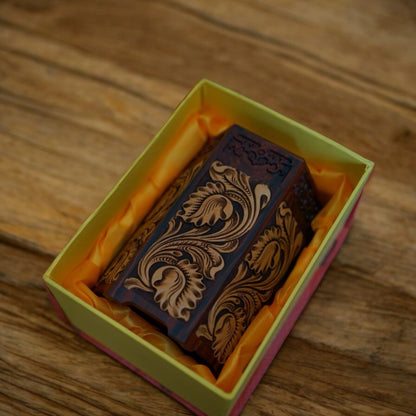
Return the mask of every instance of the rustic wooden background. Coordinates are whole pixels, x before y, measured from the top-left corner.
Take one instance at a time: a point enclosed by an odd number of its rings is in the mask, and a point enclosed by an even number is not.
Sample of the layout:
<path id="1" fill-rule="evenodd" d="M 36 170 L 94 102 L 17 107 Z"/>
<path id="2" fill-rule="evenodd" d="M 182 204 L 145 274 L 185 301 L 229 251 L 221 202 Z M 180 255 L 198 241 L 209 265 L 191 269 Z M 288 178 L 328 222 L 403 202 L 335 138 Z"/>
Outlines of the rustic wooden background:
<path id="1" fill-rule="evenodd" d="M 416 413 L 416 67 L 416 2 L 409 0 L 360 1 L 184 0 L 149 1 L 71 0 L 0 0 L 0 413 L 7 415 L 145 415 L 190 414 L 187 410 L 65 327 L 56 315 L 43 288 L 40 277 L 56 255 L 162 125 L 184 94 L 203 76 L 234 89 L 338 141 L 375 162 L 377 167 L 359 208 L 352 231 L 316 293 L 245 408 L 242 415 L 408 415 Z"/>

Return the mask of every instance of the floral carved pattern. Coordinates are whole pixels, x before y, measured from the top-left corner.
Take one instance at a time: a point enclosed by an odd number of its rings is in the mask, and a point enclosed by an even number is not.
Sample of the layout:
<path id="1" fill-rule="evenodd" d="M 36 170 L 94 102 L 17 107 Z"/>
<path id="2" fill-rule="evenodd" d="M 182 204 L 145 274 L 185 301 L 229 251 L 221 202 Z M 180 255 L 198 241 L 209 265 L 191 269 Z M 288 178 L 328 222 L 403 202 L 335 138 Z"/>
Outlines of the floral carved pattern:
<path id="1" fill-rule="evenodd" d="M 260 212 L 270 200 L 270 191 L 267 185 L 263 184 L 252 185 L 248 175 L 218 161 L 214 161 L 211 165 L 209 171 L 210 180 L 193 192 L 169 222 L 167 229 L 161 237 L 152 244 L 138 264 L 138 277 L 127 278 L 124 284 L 127 289 L 138 289 L 152 293 L 155 302 L 172 317 L 188 321 L 191 313 L 196 307 L 206 288 L 205 279 L 214 280 L 217 273 L 224 268 L 223 254 L 233 252 L 238 247 L 239 239 L 247 233 L 255 223 Z"/>
<path id="2" fill-rule="evenodd" d="M 139 238 L 131 238 L 123 248 L 123 250 L 119 253 L 115 259 L 106 270 L 102 276 L 100 280 L 105 282 L 106 284 L 110 284 L 118 279 L 121 275 L 123 271 L 127 266 L 134 256 L 140 243 Z"/>
<path id="3" fill-rule="evenodd" d="M 203 337 L 212 342 L 211 347 L 219 363 L 223 364 L 234 349 L 242 335 L 254 316 L 265 302 L 269 301 L 279 284 L 283 279 L 293 260 L 299 252 L 303 243 L 303 233 L 297 230 L 297 223 L 286 203 L 282 201 L 277 210 L 275 224 L 265 230 L 246 256 L 244 260 L 239 266 L 236 276 L 224 289 L 210 310 L 206 324 L 200 325 L 196 333 L 198 337 Z"/>
<path id="4" fill-rule="evenodd" d="M 162 219 L 173 205 L 176 200 L 186 187 L 196 175 L 207 157 L 182 172 L 178 177 L 171 185 L 150 212 L 143 223 L 129 240 L 114 260 L 107 269 L 101 278 L 106 284 L 110 284 L 116 281 L 121 275 L 137 252 L 148 239 Z"/>

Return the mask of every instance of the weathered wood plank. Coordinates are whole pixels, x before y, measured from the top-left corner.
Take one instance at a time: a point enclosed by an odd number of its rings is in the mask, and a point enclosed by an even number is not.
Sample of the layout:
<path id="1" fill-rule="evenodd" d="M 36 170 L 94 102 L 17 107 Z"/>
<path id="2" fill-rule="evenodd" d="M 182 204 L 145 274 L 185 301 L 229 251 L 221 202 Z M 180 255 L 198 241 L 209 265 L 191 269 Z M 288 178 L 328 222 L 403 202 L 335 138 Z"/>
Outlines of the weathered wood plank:
<path id="1" fill-rule="evenodd" d="M 109 64 L 99 66 L 98 62 L 69 48 L 65 63 L 53 62 L 51 57 L 57 55 L 57 45 L 41 39 L 36 40 L 5 27 L 0 33 L 0 71 L 5 74 L 0 85 L 0 134 L 2 146 L 1 163 L 2 180 L 0 186 L 5 201 L 0 211 L 0 230 L 11 239 L 16 239 L 46 252 L 56 254 L 81 223 L 98 204 L 169 116 L 173 107 L 183 97 L 175 87 L 168 89 L 166 103 L 159 99 L 162 83 L 152 82 Z M 27 41 L 27 52 L 21 47 Z"/>
<path id="2" fill-rule="evenodd" d="M 376 162 L 376 170 L 361 202 L 352 231 L 321 285 L 242 414 L 408 415 L 416 413 L 413 387 L 416 383 L 416 285 L 413 277 L 416 266 L 416 163 L 415 8 L 408 2 L 320 2 L 228 1 L 115 1 L 0 1 L 0 320 L 0 413 L 33 415 L 190 414 L 185 409 L 66 328 L 56 316 L 39 279 L 45 268 L 158 130 L 187 91 L 202 77 L 212 78 L 319 131 Z"/>
<path id="3" fill-rule="evenodd" d="M 385 174 L 384 166 L 390 163 L 390 156 L 392 152 L 403 161 L 390 175 L 403 178 L 404 169 L 413 168 L 415 125 L 415 110 L 398 105 L 391 107 L 387 102 L 368 94 L 361 88 L 350 89 L 344 81 L 335 83 L 327 76 L 304 71 L 304 66 L 277 53 L 275 47 L 260 39 L 244 35 L 193 14 L 187 13 L 169 3 L 145 2 L 136 8 L 129 4 L 122 8 L 114 8 L 111 2 L 100 2 L 99 15 L 92 13 L 93 5 L 74 1 L 57 8 L 52 7 L 46 12 L 32 13 L 29 25 L 35 32 L 72 45 L 94 55 L 150 77 L 155 76 L 189 88 L 202 77 L 211 78 L 231 87 L 327 135 L 382 164 L 381 174 Z M 13 10 L 14 21 L 23 21 L 22 15 Z M 97 21 L 107 29 L 97 34 Z M 385 146 L 386 153 L 377 152 L 380 145 Z M 148 25 L 155 18 L 159 24 Z M 313 108 L 320 111 L 309 111 Z"/>
<path id="4" fill-rule="evenodd" d="M 318 5 L 304 0 L 293 2 L 278 2 L 271 0 L 263 0 L 231 2 L 197 0 L 190 3 L 184 0 L 171 0 L 165 3 L 211 23 L 262 41 L 304 70 L 321 74 L 342 86 L 366 92 L 383 100 L 400 106 L 415 109 L 416 87 L 412 74 L 416 71 L 416 27 L 414 23 L 416 16 L 414 6 L 404 1 L 385 1 L 376 5 L 370 2 L 364 4 L 359 1 L 339 1 L 330 6 L 324 1 Z"/>
<path id="5" fill-rule="evenodd" d="M 115 64 L 98 59 L 71 47 L 62 46 L 42 36 L 29 35 L 20 29 L 5 25 L 0 33 L 3 47 L 1 65 L 6 76 L 2 78 L 1 91 L 2 106 L 1 127 L 8 143 L 17 135 L 25 145 L 6 163 L 21 164 L 15 157 L 31 154 L 36 160 L 30 167 L 32 171 L 41 170 L 42 176 L 55 175 L 57 170 L 66 177 L 60 183 L 44 177 L 52 195 L 60 194 L 60 190 L 71 187 L 76 194 L 72 196 L 72 205 L 78 201 L 91 201 L 80 216 L 72 209 L 64 215 L 77 218 L 76 223 L 59 239 L 55 248 L 43 246 L 48 252 L 56 252 L 81 221 L 98 203 L 147 142 L 163 123 L 172 108 L 187 90 L 169 82 L 158 82 L 140 75 L 135 75 Z M 416 123 L 414 117 L 396 111 L 347 91 L 324 87 L 324 81 L 312 80 L 303 74 L 281 65 L 279 78 L 285 77 L 283 83 L 269 76 L 261 81 L 254 67 L 251 71 L 251 80 L 242 78 L 237 81 L 239 89 L 248 89 L 240 85 L 248 85 L 254 97 L 325 133 L 375 161 L 377 165 L 376 174 L 402 181 L 416 173 L 414 164 Z M 64 163 L 58 159 L 46 162 L 48 150 L 59 149 L 70 155 L 70 162 Z M 4 232 L 12 235 L 14 228 L 10 226 L 17 218 L 13 210 L 7 207 Z M 270 68 L 276 67 L 280 59 L 261 48 L 258 53 L 263 55 Z M 248 50 L 251 46 L 247 40 L 229 36 L 229 47 L 237 42 Z M 26 179 L 24 174 L 19 185 L 24 196 Z M 30 150 L 36 143 L 43 146 L 44 152 Z M 6 173 L 3 185 L 11 180 L 15 190 L 15 175 L 8 179 Z M 65 224 L 60 223 L 54 235 L 60 235 Z M 391 157 L 401 161 L 391 170 Z M 32 196 L 41 205 L 45 195 Z M 280 93 L 272 96 L 268 93 L 271 87 Z M 49 245 L 56 238 L 44 235 Z M 162 91 L 166 91 L 167 97 L 163 105 Z M 8 167 L 4 170 L 11 173 L 16 167 Z M 165 68 L 158 68 L 165 71 L 164 77 L 171 76 Z M 79 186 L 73 187 L 73 179 L 78 180 Z M 29 231 L 15 234 L 30 236 Z M 377 152 L 382 145 L 386 152 Z M 53 56 L 57 56 L 58 63 L 54 63 Z M 309 110 L 319 107 L 319 112 Z M 8 145 L 5 152 L 12 151 Z M 267 85 L 267 80 L 275 85 Z M 83 152 L 79 151 L 82 142 Z"/>
<path id="6" fill-rule="evenodd" d="M 156 45 L 158 54 L 176 53 L 177 60 L 169 60 L 169 64 L 185 65 L 183 55 L 188 52 L 188 44 L 199 44 L 193 55 L 197 58 L 203 56 L 215 39 L 205 38 L 203 45 L 199 43 L 199 32 L 189 31 L 184 25 L 190 22 L 192 16 L 203 25 L 211 25 L 219 32 L 236 32 L 278 47 L 282 54 L 303 66 L 324 72 L 326 76 L 341 77 L 343 83 L 356 82 L 359 89 L 364 85 L 373 92 L 379 89 L 379 94 L 414 107 L 416 92 L 412 75 L 416 68 L 414 39 L 416 34 L 414 6 L 405 1 L 362 4 L 358 1 L 341 1 L 334 5 L 324 2 L 317 5 L 307 1 L 287 2 L 278 2 L 267 0 L 225 2 L 198 0 L 191 3 L 181 0 L 142 2 L 137 6 L 131 1 L 124 2 L 121 6 L 108 1 L 94 2 L 55 2 L 45 0 L 34 6 L 31 2 L 5 3 L 2 8 L 14 21 L 57 38 L 71 34 L 74 44 L 88 31 L 92 36 L 91 42 L 95 42 L 103 52 L 107 45 L 128 47 L 130 42 L 136 41 L 142 46 L 141 50 L 124 50 L 125 59 L 140 55 L 151 58 L 144 65 L 160 62 L 158 57 L 149 55 L 148 45 Z M 226 64 L 226 45 L 221 42 L 216 49 Z M 170 52 L 166 47 L 175 45 Z M 118 52 L 107 50 L 107 54 Z M 90 49 L 88 43 L 83 48 Z M 99 29 L 105 27 L 105 32 Z M 193 33 L 192 37 L 185 35 Z"/>
<path id="7" fill-rule="evenodd" d="M 388 288 L 400 290 L 405 295 L 416 296 L 416 290 L 414 266 L 416 257 L 416 236 L 414 232 L 416 219 L 414 208 L 416 204 L 416 195 L 414 183 L 410 180 L 405 185 L 375 174 L 365 192 L 362 202 L 357 211 L 356 219 L 347 242 L 342 248 L 337 258 L 337 266 L 355 276 L 368 280 L 375 286 L 384 286 Z"/>
<path id="8" fill-rule="evenodd" d="M 366 360 L 361 360 L 341 351 L 334 350 L 318 344 L 311 344 L 292 335 L 288 339 L 246 408 L 247 414 L 268 414 L 308 415 L 312 414 L 333 415 L 412 415 L 416 404 L 412 396 L 412 384 L 415 380 L 415 376 L 404 373 L 399 370 L 372 363 Z M 250 413 L 250 406 L 255 404 Z"/>

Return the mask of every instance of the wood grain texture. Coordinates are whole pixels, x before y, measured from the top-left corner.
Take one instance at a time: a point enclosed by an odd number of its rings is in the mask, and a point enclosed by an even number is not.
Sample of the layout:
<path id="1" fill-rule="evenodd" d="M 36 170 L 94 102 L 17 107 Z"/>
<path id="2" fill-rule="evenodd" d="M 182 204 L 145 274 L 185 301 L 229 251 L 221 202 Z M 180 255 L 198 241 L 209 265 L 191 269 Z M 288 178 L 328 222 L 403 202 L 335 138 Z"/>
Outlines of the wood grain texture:
<path id="1" fill-rule="evenodd" d="M 41 276 L 56 255 L 163 124 L 183 96 L 202 77 L 210 78 L 246 95 L 330 137 L 376 162 L 376 169 L 362 200 L 351 233 L 297 324 L 243 411 L 243 415 L 416 415 L 416 280 L 416 80 L 416 6 L 411 0 L 362 2 L 356 0 L 330 1 L 210 0 L 122 1 L 0 0 L 0 323 L 0 414 L 57 415 L 145 415 L 186 414 L 190 412 L 69 330 L 57 317 L 41 284 Z"/>

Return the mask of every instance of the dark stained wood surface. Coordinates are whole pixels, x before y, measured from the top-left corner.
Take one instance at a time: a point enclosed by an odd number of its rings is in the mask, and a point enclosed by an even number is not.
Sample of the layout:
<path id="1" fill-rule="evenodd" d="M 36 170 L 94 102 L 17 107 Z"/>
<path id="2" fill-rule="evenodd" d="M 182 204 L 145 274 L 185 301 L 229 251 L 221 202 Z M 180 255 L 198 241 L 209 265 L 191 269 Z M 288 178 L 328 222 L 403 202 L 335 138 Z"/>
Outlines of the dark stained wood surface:
<path id="1" fill-rule="evenodd" d="M 0 415 L 186 415 L 190 412 L 68 329 L 57 317 L 42 286 L 41 276 L 56 255 L 162 125 L 179 101 L 200 78 L 207 77 L 246 95 L 330 137 L 376 162 L 376 169 L 362 199 L 352 231 L 307 308 L 243 411 L 243 415 L 416 415 L 416 56 L 416 4 L 411 1 L 274 1 L 270 0 L 212 1 L 162 1 L 0 0 Z"/>

